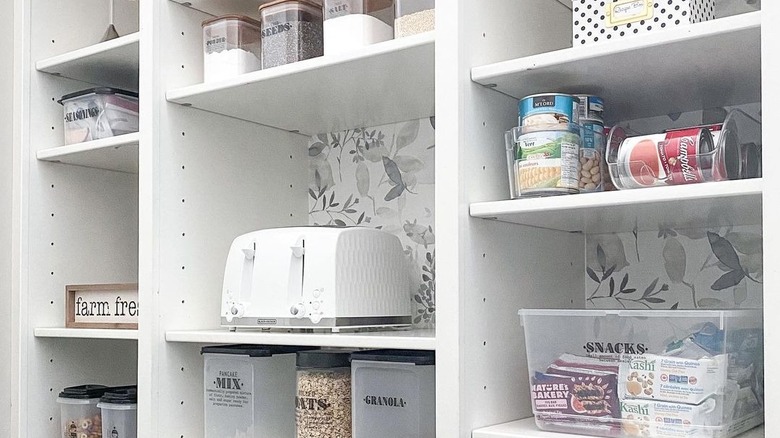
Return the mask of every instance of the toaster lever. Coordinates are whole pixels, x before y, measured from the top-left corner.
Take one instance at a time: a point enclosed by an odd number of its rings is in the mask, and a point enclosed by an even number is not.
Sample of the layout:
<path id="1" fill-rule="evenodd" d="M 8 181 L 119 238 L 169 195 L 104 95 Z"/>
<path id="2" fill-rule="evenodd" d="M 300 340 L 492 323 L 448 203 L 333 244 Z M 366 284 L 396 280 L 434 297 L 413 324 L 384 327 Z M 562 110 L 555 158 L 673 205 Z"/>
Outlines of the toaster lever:
<path id="1" fill-rule="evenodd" d="M 241 250 L 244 254 L 246 259 L 248 260 L 252 260 L 255 258 L 256 246 L 256 242 L 252 242 L 252 247 L 250 248 L 245 248 Z"/>
<path id="2" fill-rule="evenodd" d="M 290 247 L 294 256 L 297 258 L 302 258 L 305 253 L 305 247 L 303 246 L 303 242 L 301 239 L 300 243 Z"/>

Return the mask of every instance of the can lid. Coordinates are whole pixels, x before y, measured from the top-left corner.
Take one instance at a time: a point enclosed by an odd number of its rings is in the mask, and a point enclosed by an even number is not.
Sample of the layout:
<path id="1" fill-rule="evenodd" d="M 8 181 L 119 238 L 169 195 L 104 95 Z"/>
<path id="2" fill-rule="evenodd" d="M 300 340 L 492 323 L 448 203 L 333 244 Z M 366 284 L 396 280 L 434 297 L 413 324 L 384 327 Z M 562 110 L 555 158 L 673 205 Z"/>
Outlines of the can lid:
<path id="1" fill-rule="evenodd" d="M 100 400 L 101 403 L 122 404 L 137 404 L 137 386 L 125 386 L 123 387 L 117 387 L 109 388 L 103 395 Z"/>
<path id="2" fill-rule="evenodd" d="M 244 15 L 234 14 L 230 14 L 224 15 L 218 17 L 214 17 L 203 21 L 201 26 L 204 27 L 210 24 L 220 21 L 234 20 L 241 21 L 256 27 L 260 27 L 261 26 L 260 22 L 250 17 Z"/>
<path id="3" fill-rule="evenodd" d="M 309 351 L 301 351 L 297 353 L 296 366 L 300 368 L 329 368 L 350 367 L 350 355 L 352 353 L 340 350 L 313 350 Z"/>
<path id="4" fill-rule="evenodd" d="M 92 399 L 101 397 L 109 388 L 103 385 L 91 384 L 69 387 L 63 389 L 59 394 L 59 398 L 76 399 Z"/>
<path id="5" fill-rule="evenodd" d="M 118 94 L 125 95 L 131 97 L 138 98 L 138 93 L 133 92 L 120 89 L 116 88 L 106 87 L 97 87 L 83 90 L 76 92 L 63 95 L 61 99 L 56 102 L 61 104 L 65 101 L 69 100 L 86 95 L 91 94 Z"/>
<path id="6" fill-rule="evenodd" d="M 435 353 L 432 351 L 406 350 L 399 350 L 386 349 L 382 350 L 373 350 L 356 352 L 352 354 L 352 360 L 359 360 L 385 362 L 407 363 L 417 365 L 435 365 Z"/>
<path id="7" fill-rule="evenodd" d="M 315 347 L 284 346 L 272 345 L 234 344 L 236 345 L 228 345 L 208 346 L 201 348 L 201 354 L 226 354 L 253 357 L 268 357 L 279 354 L 289 354 L 304 350 L 312 349 Z"/>

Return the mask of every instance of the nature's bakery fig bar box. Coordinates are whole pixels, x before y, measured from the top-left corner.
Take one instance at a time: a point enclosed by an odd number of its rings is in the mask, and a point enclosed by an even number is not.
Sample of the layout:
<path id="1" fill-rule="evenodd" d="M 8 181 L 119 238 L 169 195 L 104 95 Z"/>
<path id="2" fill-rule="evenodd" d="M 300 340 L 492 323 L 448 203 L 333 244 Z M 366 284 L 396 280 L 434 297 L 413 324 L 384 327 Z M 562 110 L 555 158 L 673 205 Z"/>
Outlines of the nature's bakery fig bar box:
<path id="1" fill-rule="evenodd" d="M 709 397 L 723 392 L 727 377 L 727 355 L 720 355 L 696 360 L 667 356 L 645 354 L 641 355 L 622 355 L 620 360 L 619 381 L 619 395 L 621 399 L 643 399 L 692 404 L 699 404 Z"/>
<path id="2" fill-rule="evenodd" d="M 571 370 L 565 371 L 567 375 L 554 375 L 542 373 L 535 373 L 532 384 L 532 396 L 535 412 L 540 413 L 544 412 L 582 416 L 620 418 L 620 412 L 617 394 L 617 380 L 615 374 L 594 372 L 586 373 Z"/>

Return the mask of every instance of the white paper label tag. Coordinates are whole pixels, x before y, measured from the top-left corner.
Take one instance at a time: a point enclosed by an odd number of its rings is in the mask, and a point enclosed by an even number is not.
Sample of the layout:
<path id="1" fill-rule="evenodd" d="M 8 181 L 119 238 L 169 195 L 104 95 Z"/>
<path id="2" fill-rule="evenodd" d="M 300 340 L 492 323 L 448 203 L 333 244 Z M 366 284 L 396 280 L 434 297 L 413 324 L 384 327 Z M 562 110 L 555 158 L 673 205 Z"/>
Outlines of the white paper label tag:
<path id="1" fill-rule="evenodd" d="M 653 17 L 654 8 L 652 1 L 644 0 L 622 0 L 611 4 L 606 12 L 606 20 L 608 26 L 616 26 L 648 19 Z"/>

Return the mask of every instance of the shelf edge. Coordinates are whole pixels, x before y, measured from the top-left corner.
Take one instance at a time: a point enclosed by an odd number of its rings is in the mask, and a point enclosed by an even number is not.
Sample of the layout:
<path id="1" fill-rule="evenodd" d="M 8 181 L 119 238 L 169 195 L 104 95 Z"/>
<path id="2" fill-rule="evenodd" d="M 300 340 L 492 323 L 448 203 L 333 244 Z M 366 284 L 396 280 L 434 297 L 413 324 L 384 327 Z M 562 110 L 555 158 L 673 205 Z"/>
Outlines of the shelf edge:
<path id="1" fill-rule="evenodd" d="M 35 65 L 36 70 L 47 73 L 52 73 L 49 70 L 55 67 L 84 58 L 98 54 L 107 52 L 122 47 L 140 43 L 140 32 L 136 32 L 118 38 L 82 48 L 76 50 L 37 61 Z"/>

